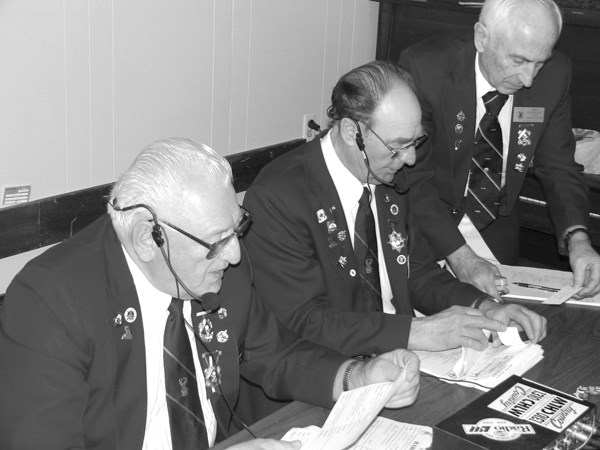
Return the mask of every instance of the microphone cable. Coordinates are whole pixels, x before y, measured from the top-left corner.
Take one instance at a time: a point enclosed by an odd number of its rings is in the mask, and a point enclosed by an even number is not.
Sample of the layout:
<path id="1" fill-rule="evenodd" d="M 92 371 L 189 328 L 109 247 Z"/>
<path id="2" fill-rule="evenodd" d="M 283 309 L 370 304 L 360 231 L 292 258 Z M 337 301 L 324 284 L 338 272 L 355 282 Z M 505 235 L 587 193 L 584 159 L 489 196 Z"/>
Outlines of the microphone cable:
<path id="1" fill-rule="evenodd" d="M 170 259 L 170 247 L 168 237 L 166 233 L 161 233 L 164 238 L 165 243 L 167 247 L 166 253 L 162 245 L 157 245 L 161 251 L 166 264 L 175 279 L 176 283 L 177 296 L 180 297 L 179 286 L 181 286 L 187 294 L 191 296 L 193 300 L 199 301 L 205 311 L 212 312 L 220 306 L 220 301 L 218 294 L 210 292 L 198 297 L 185 285 L 173 268 Z M 217 385 L 220 395 L 224 400 L 233 420 L 240 426 L 250 434 L 256 440 L 257 436 L 253 433 L 249 427 L 236 413 L 230 403 L 221 386 L 220 377 L 216 377 Z M 200 335 L 184 316 L 184 323 L 192 332 L 197 342 L 199 342 L 206 352 L 210 355 L 210 350 L 203 341 Z M 228 428 L 219 423 L 218 415 L 214 415 L 218 427 L 220 426 L 225 432 Z M 162 228 L 155 220 L 156 226 Z M 205 307 L 205 303 L 212 308 Z M 205 389 L 203 385 L 201 389 Z M 229 437 L 229 433 L 225 433 Z"/>

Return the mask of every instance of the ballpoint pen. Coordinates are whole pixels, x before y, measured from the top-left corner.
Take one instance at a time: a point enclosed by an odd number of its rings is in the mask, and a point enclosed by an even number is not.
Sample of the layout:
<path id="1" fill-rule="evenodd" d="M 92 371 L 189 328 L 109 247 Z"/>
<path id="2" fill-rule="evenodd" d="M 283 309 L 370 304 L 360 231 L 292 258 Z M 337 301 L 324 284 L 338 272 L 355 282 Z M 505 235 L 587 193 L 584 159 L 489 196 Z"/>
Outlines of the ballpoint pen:
<path id="1" fill-rule="evenodd" d="M 550 292 L 557 292 L 561 289 L 543 286 L 527 283 L 517 282 L 513 282 L 512 284 L 523 287 L 534 289 L 542 290 Z"/>

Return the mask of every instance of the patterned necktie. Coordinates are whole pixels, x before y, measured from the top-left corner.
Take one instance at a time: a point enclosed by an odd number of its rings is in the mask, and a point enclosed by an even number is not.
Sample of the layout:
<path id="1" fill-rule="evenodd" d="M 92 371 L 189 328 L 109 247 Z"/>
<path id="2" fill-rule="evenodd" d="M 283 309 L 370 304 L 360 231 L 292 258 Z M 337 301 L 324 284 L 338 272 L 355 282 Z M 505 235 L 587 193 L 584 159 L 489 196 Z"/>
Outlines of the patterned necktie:
<path id="1" fill-rule="evenodd" d="M 467 206 L 466 210 L 469 217 L 478 230 L 481 230 L 491 223 L 497 217 L 502 198 L 501 179 L 502 175 L 503 157 L 502 132 L 498 120 L 498 114 L 509 96 L 494 91 L 490 91 L 482 97 L 486 108 L 486 113 L 481 120 L 476 135 L 472 159 L 467 197 Z"/>
<path id="2" fill-rule="evenodd" d="M 359 201 L 359 206 L 356 217 L 355 224 L 355 231 L 354 250 L 359 266 L 359 274 L 368 297 L 374 302 L 377 309 L 382 310 L 381 290 L 380 285 L 377 252 L 377 245 L 375 223 L 374 217 L 370 205 L 370 192 L 368 188 L 364 187 L 363 193 Z"/>
<path id="3" fill-rule="evenodd" d="M 208 448 L 208 440 L 200 401 L 191 345 L 185 327 L 183 312 L 183 300 L 173 298 L 168 309 L 170 313 L 165 327 L 164 342 L 164 362 L 167 403 L 173 450 L 196 450 Z"/>

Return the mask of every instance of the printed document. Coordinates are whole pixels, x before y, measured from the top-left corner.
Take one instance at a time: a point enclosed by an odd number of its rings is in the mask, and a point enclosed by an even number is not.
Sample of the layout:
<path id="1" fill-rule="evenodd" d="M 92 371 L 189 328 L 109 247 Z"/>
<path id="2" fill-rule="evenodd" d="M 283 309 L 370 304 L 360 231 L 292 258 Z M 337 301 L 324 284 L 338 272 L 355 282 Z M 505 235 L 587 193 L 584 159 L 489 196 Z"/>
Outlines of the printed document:
<path id="1" fill-rule="evenodd" d="M 322 428 L 314 426 L 305 428 L 293 428 L 281 439 L 286 441 L 299 440 L 303 442 L 302 450 L 340 450 L 344 449 L 365 450 L 391 450 L 426 449 L 431 446 L 432 434 L 432 429 L 428 427 L 403 423 L 377 416 L 384 406 L 390 399 L 397 388 L 396 383 L 404 379 L 394 382 L 380 383 L 344 392 L 337 401 Z"/>

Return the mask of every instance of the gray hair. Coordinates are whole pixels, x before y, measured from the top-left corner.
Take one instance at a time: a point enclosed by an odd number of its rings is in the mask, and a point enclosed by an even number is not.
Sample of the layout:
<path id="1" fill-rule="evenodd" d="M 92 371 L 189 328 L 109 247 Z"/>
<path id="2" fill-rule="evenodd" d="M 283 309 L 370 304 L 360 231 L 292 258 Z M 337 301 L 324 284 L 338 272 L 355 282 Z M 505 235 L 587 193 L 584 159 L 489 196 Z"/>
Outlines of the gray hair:
<path id="1" fill-rule="evenodd" d="M 226 159 L 204 144 L 198 144 L 188 139 L 178 138 L 171 138 L 154 142 L 142 150 L 130 166 L 119 178 L 111 191 L 108 212 L 117 231 L 123 232 L 129 229 L 133 222 L 136 212 L 142 212 L 149 216 L 149 212 L 142 208 L 124 212 L 116 211 L 111 204 L 121 208 L 137 204 L 144 204 L 150 206 L 158 216 L 167 211 L 183 216 L 186 212 L 185 200 L 181 195 L 181 189 L 192 184 L 215 185 L 219 184 L 225 186 L 232 183 L 233 177 L 231 167 Z"/>
<path id="2" fill-rule="evenodd" d="M 415 92 L 414 82 L 410 74 L 399 66 L 390 62 L 375 60 L 354 69 L 342 76 L 333 89 L 331 97 L 331 105 L 327 111 L 328 117 L 334 122 L 345 118 L 349 118 L 363 122 L 369 127 L 373 125 L 373 113 L 382 101 L 391 90 L 399 86 L 403 86 Z"/>
<path id="3" fill-rule="evenodd" d="M 480 13 L 479 18 L 479 22 L 483 24 L 489 29 L 492 34 L 502 30 L 506 30 L 510 23 L 511 10 L 527 1 L 531 3 L 536 3 L 541 6 L 549 9 L 555 16 L 558 34 L 557 39 L 561 32 L 563 20 L 560 8 L 553 0 L 486 0 Z"/>

